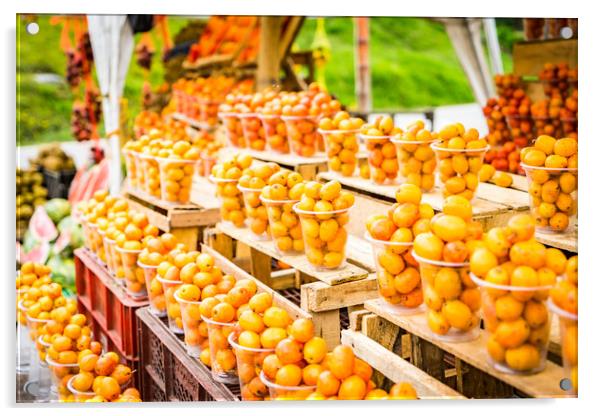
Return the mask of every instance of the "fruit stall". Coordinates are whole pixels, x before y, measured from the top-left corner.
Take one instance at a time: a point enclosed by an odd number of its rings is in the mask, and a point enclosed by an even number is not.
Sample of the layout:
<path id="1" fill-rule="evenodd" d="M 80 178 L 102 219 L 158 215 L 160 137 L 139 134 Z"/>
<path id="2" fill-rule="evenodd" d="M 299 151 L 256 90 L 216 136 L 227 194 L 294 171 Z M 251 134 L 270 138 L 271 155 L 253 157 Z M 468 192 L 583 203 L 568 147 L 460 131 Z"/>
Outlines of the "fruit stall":
<path id="1" fill-rule="evenodd" d="M 573 39 L 541 38 L 538 19 L 524 19 L 525 38 L 513 46 L 514 73 L 499 73 L 486 81 L 493 96 L 478 105 L 483 126 L 458 121 L 441 124 L 434 111 L 417 111 L 416 120 L 402 124 L 393 112 L 362 111 L 339 98 L 320 81 L 321 56 L 304 54 L 292 45 L 307 19 L 302 17 L 211 16 L 188 28 L 195 31 L 160 95 L 145 86 L 142 110 L 128 115 L 111 79 L 124 79 L 132 53 L 145 72 L 155 50 L 149 29 L 162 35 L 165 56 L 181 47 L 169 36 L 167 16 L 155 16 L 146 31 L 126 19 L 94 16 L 79 28 L 80 43 L 70 50 L 68 78 L 73 87 L 86 83 L 76 120 L 78 141 L 90 138 L 86 163 L 77 162 L 59 145 L 44 146 L 16 176 L 18 259 L 16 280 L 18 401 L 53 402 L 119 402 L 525 398 L 577 397 L 578 251 L 577 247 L 578 137 L 577 39 L 574 22 L 545 21 L 547 36 L 573 26 Z M 99 34 L 101 25 L 133 25 L 141 34 L 135 39 L 123 31 L 116 51 Z M 91 69 L 106 77 L 95 92 Z M 59 22 L 66 34 L 76 26 L 69 19 Z M 106 139 L 100 139 L 97 122 L 103 119 Z M 447 27 L 455 46 L 461 43 L 456 31 Z"/>

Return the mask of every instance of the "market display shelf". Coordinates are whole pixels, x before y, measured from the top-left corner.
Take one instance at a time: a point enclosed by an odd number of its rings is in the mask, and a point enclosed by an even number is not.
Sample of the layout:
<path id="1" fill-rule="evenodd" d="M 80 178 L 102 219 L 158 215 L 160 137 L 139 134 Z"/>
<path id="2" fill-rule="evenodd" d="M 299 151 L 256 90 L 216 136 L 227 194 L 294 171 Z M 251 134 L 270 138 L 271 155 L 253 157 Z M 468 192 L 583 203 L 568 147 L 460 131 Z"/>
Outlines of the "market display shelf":
<path id="1" fill-rule="evenodd" d="M 570 252 L 571 253 L 577 254 L 578 250 L 578 237 L 577 226 L 572 230 L 567 232 L 559 233 L 548 233 L 544 232 L 536 231 L 536 240 L 547 246 L 553 247 Z"/>
<path id="2" fill-rule="evenodd" d="M 191 127 L 197 130 L 202 130 L 211 131 L 215 130 L 218 126 L 208 124 L 194 119 L 187 116 L 181 113 L 175 112 L 170 114 L 171 117 L 176 120 L 182 121 L 186 123 Z"/>

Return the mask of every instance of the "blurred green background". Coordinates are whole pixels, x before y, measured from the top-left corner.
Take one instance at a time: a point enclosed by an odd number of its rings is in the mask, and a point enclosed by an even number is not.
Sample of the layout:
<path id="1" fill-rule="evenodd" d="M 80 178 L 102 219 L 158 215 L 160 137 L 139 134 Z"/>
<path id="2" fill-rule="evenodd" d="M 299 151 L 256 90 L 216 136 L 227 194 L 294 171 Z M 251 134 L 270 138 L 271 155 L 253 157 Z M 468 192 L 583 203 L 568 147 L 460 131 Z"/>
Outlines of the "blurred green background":
<path id="1" fill-rule="evenodd" d="M 370 58 L 372 82 L 372 97 L 374 110 L 399 110 L 470 102 L 474 101 L 470 87 L 442 24 L 426 18 L 376 17 L 370 19 Z M 17 145 L 25 145 L 46 142 L 72 140 L 70 129 L 71 108 L 74 95 L 64 80 L 66 68 L 66 57 L 59 45 L 61 27 L 50 25 L 50 15 L 36 18 L 41 30 L 35 36 L 25 32 L 25 22 L 17 18 Z M 353 23 L 350 17 L 327 17 L 325 21 L 325 29 L 331 48 L 325 71 L 327 86 L 344 104 L 351 107 L 355 105 L 354 86 L 354 64 Z M 512 72 L 511 53 L 512 44 L 522 38 L 521 19 L 496 19 L 505 72 Z M 144 81 L 143 71 L 132 58 L 123 96 L 128 100 L 128 110 L 131 118 L 141 110 L 141 92 Z M 295 50 L 308 50 L 314 39 L 317 19 L 307 17 L 294 45 Z M 160 38 L 153 33 L 156 50 L 149 79 L 154 88 L 163 82 Z M 171 36 L 188 24 L 189 18 L 173 16 L 168 19 Z M 58 82 L 40 82 L 40 74 L 56 74 Z"/>

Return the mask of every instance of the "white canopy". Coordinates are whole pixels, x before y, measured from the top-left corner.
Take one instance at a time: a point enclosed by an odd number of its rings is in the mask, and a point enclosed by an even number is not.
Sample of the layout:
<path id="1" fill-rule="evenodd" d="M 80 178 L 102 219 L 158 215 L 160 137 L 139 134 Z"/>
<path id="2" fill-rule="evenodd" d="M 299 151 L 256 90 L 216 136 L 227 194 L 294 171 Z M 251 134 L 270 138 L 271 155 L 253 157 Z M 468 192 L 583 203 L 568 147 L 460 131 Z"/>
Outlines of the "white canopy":
<path id="1" fill-rule="evenodd" d="M 120 145 L 118 132 L 120 116 L 120 100 L 123 90 L 126 76 L 134 45 L 133 33 L 125 15 L 87 15 L 88 28 L 92 46 L 97 75 L 102 95 L 103 112 L 105 131 L 110 141 L 110 152 L 107 156 L 110 161 L 110 190 L 112 194 L 118 194 L 121 182 Z"/>

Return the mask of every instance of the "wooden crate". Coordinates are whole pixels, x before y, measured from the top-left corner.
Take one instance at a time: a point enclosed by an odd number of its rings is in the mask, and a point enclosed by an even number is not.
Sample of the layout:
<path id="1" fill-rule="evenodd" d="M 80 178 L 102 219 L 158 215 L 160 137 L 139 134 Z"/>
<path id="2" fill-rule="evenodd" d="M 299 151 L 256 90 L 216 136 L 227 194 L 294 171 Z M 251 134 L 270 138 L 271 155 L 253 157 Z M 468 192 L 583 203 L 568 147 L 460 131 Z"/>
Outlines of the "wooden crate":
<path id="1" fill-rule="evenodd" d="M 486 348 L 486 338 L 484 333 L 477 339 L 469 342 L 453 343 L 442 341 L 434 336 L 426 324 L 426 314 L 403 316 L 391 314 L 383 306 L 383 300 L 377 299 L 365 301 L 364 308 L 373 314 L 373 324 L 378 329 L 370 331 L 375 335 L 370 337 L 391 351 L 398 341 L 408 347 L 401 346 L 401 352 L 409 348 L 409 358 L 412 363 L 427 373 L 458 391 L 467 397 L 482 398 L 527 397 L 542 398 L 559 398 L 569 396 L 560 387 L 560 381 L 565 377 L 562 367 L 550 361 L 547 362 L 545 370 L 537 374 L 522 376 L 508 374 L 495 370 L 490 366 Z M 363 316 L 362 320 L 367 320 L 370 316 Z"/>
<path id="2" fill-rule="evenodd" d="M 195 250 L 201 239 L 203 229 L 207 226 L 215 224 L 219 219 L 219 205 L 215 199 L 208 196 L 197 204 L 193 203 L 182 205 L 173 204 L 151 197 L 140 191 L 128 187 L 124 187 L 124 196 L 128 199 L 128 203 L 131 209 L 141 212 L 146 214 L 151 224 L 153 224 L 163 231 L 172 233 L 178 238 L 179 242 L 185 243 L 190 250 Z"/>
<path id="3" fill-rule="evenodd" d="M 237 247 L 244 246 L 250 248 L 250 270 L 252 275 L 269 287 L 283 291 L 297 291 L 297 300 L 301 308 L 312 316 L 317 334 L 325 338 L 330 349 L 340 343 L 341 320 L 347 310 L 377 296 L 377 288 L 375 275 L 371 274 L 367 268 L 348 262 L 342 268 L 332 271 L 316 271 L 303 254 L 295 256 L 283 256 L 278 253 L 272 241 L 258 241 L 248 228 L 238 228 L 229 223 L 219 222 L 210 238 L 210 245 L 225 257 L 232 260 L 237 256 Z M 272 258 L 292 266 L 293 272 L 286 271 L 286 277 L 276 277 L 272 270 Z M 353 256 L 348 246 L 348 255 L 350 262 Z"/>
<path id="4" fill-rule="evenodd" d="M 577 254 L 578 250 L 578 245 L 577 228 L 569 232 L 559 233 L 552 233 L 536 232 L 536 240 L 547 246 L 553 247 L 572 253 Z"/>

